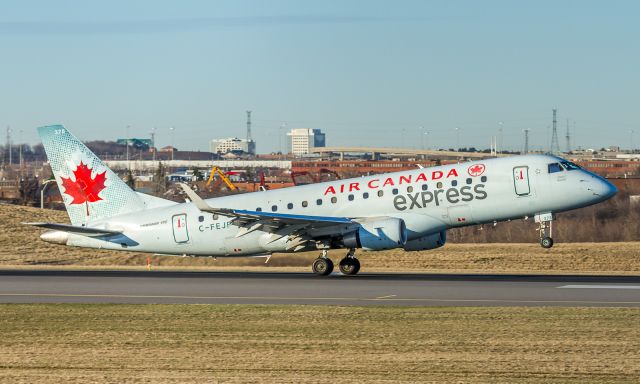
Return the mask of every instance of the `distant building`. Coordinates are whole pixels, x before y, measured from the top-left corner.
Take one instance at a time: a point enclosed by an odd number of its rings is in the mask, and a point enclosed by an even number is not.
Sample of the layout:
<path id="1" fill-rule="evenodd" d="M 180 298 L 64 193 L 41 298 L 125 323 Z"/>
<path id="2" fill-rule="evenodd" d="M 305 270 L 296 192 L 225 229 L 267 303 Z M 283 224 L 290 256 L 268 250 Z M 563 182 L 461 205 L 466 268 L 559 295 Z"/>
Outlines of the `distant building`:
<path id="1" fill-rule="evenodd" d="M 255 155 L 256 151 L 256 145 L 254 140 L 250 140 L 235 138 L 226 138 L 224 139 L 215 139 L 211 141 L 210 146 L 210 151 L 216 153 L 220 154 L 233 153 L 245 153 Z"/>
<path id="2" fill-rule="evenodd" d="M 148 149 L 153 147 L 153 141 L 150 139 L 132 138 L 128 138 L 130 139 L 117 139 L 116 143 L 122 145 L 127 145 L 127 141 L 129 145 L 129 146 L 138 149 Z"/>
<path id="3" fill-rule="evenodd" d="M 319 129 L 296 128 L 287 133 L 288 139 L 288 145 L 289 153 L 296 155 L 305 155 L 310 153 L 311 149 L 318 147 L 325 147 L 325 134 Z"/>
<path id="4" fill-rule="evenodd" d="M 165 146 L 160 149 L 160 152 L 177 152 L 178 150 L 178 149 L 172 146 Z"/>

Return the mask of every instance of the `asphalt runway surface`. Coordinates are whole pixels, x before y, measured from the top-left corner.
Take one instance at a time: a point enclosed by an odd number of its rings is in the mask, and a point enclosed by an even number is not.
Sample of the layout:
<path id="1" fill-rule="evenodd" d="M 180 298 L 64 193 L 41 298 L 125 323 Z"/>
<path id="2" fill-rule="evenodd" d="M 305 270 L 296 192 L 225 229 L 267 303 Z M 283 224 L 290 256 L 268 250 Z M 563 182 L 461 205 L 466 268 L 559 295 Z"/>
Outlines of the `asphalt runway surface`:
<path id="1" fill-rule="evenodd" d="M 354 276 L 343 276 L 335 273 L 327 277 L 319 277 L 309 273 L 231 272 L 104 271 L 0 270 L 0 303 L 164 303 L 285 304 L 340 305 L 408 305 L 431 306 L 601 306 L 640 307 L 640 276 L 524 275 L 428 274 L 365 273 Z"/>

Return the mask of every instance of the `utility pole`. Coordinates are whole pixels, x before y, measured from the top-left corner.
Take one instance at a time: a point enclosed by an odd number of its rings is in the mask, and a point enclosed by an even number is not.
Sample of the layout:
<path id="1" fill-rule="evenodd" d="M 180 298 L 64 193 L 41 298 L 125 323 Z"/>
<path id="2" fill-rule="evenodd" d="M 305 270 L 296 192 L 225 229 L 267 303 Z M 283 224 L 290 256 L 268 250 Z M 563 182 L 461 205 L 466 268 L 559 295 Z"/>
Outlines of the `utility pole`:
<path id="1" fill-rule="evenodd" d="M 174 160 L 174 154 L 175 150 L 174 143 L 174 135 L 175 129 L 173 126 L 169 128 L 171 132 L 171 160 Z"/>
<path id="2" fill-rule="evenodd" d="M 503 149 L 503 124 L 505 124 L 502 121 L 498 122 L 499 127 L 498 131 L 499 135 L 496 139 L 494 149 L 495 147 L 496 154 L 501 152 L 499 151 Z"/>
<path id="3" fill-rule="evenodd" d="M 10 126 L 7 126 L 6 131 L 6 145 L 8 153 L 8 156 L 9 166 L 13 165 L 12 164 L 12 153 L 11 134 L 12 130 L 11 130 Z"/>
<path id="4" fill-rule="evenodd" d="M 560 151 L 559 146 L 557 128 L 557 110 L 555 107 L 553 110 L 552 135 L 550 153 L 555 154 L 559 154 Z"/>
<path id="5" fill-rule="evenodd" d="M 126 128 L 126 156 L 127 168 L 130 169 L 129 158 L 129 133 L 130 125 L 127 125 Z"/>
<path id="6" fill-rule="evenodd" d="M 571 145 L 570 136 L 569 123 L 569 119 L 567 119 L 566 122 L 566 135 L 565 137 L 566 139 L 567 153 L 571 152 Z"/>
<path id="7" fill-rule="evenodd" d="M 151 138 L 151 142 L 152 158 L 154 162 L 156 158 L 155 133 L 157 127 L 153 127 L 150 133 Z"/>

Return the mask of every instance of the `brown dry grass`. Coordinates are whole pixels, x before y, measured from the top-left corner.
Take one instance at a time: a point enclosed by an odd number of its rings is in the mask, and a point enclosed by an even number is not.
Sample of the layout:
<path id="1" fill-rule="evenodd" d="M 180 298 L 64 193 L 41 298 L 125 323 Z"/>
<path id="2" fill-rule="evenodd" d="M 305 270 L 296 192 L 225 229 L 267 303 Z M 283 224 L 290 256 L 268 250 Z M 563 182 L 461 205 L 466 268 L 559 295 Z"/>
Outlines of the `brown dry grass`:
<path id="1" fill-rule="evenodd" d="M 637 382 L 640 377 L 640 312 L 636 309 L 608 308 L 434 308 L 217 305 L 102 305 L 38 304 L 38 305 L 0 305 L 0 382 L 15 383 L 157 382 L 161 383 L 238 382 L 292 383 L 305 382 L 384 383 L 444 382 L 531 383 Z"/>
<path id="2" fill-rule="evenodd" d="M 441 272 L 516 273 L 597 273 L 636 274 L 640 272 L 640 242 L 618 243 L 561 243 L 546 251 L 536 244 L 508 244 L 500 243 L 478 244 L 448 244 L 441 249 L 419 252 L 405 252 L 401 250 L 378 252 L 359 252 L 364 271 Z M 39 230 L 19 224 L 25 221 L 44 221 L 67 222 L 66 212 L 36 209 L 18 206 L 0 205 L 0 265 L 6 267 L 10 266 L 59 267 L 143 268 L 146 264 L 148 254 L 73 248 L 48 244 L 38 240 Z M 223 259 L 158 256 L 151 256 L 154 268 L 200 268 L 223 269 L 284 270 L 307 271 L 317 252 L 297 254 L 275 254 L 266 266 L 263 258 L 233 258 Z M 331 251 L 330 256 L 336 261 L 343 257 L 344 251 Z"/>

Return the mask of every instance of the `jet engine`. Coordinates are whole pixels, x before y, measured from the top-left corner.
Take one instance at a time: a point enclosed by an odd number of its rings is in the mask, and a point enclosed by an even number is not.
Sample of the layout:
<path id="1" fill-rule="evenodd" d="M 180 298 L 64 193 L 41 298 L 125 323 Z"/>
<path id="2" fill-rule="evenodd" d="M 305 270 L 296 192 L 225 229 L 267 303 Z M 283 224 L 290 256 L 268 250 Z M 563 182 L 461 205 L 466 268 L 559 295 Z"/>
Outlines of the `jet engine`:
<path id="1" fill-rule="evenodd" d="M 383 218 L 376 220 L 370 220 L 362 222 L 356 231 L 344 235 L 342 242 L 344 247 L 349 248 L 362 248 L 366 250 L 381 250 L 403 247 L 407 241 L 407 233 L 406 226 L 403 220 L 398 218 Z"/>
<path id="2" fill-rule="evenodd" d="M 445 244 L 446 240 L 446 231 L 442 231 L 431 235 L 424 236 L 413 240 L 408 241 L 403 247 L 405 251 L 409 251 L 428 250 L 437 248 L 441 247 Z"/>

